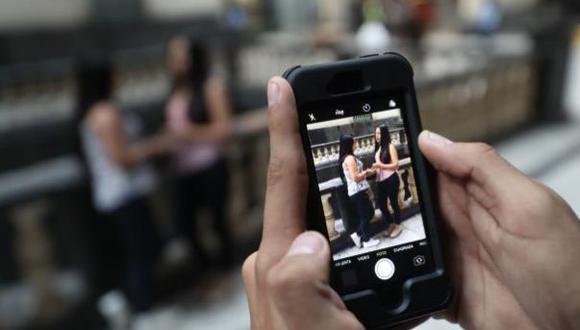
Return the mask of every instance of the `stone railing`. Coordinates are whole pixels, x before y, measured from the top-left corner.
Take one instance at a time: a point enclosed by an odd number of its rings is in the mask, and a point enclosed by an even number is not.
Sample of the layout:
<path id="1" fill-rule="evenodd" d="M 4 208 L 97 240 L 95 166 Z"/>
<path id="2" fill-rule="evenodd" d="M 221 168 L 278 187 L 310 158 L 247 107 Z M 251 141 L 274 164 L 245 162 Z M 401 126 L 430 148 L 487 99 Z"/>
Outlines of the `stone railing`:
<path id="1" fill-rule="evenodd" d="M 327 230 L 332 241 L 333 240 L 339 238 L 341 233 L 336 230 L 336 222 L 343 219 L 338 217 L 344 210 L 340 210 L 337 206 L 337 202 L 331 202 L 331 198 L 338 202 L 341 198 L 339 194 L 344 194 L 341 190 L 343 186 L 343 181 L 339 178 L 332 179 L 319 184 L 319 189 L 321 193 L 322 204 Z M 414 174 L 412 170 L 411 161 L 409 157 L 399 160 L 399 169 L 396 174 L 400 176 L 400 184 L 398 198 L 399 205 L 404 216 L 404 210 L 417 207 L 419 201 Z M 374 189 L 370 189 L 369 192 L 372 202 L 373 201 L 375 209 L 378 209 L 374 195 Z M 368 179 L 370 186 L 375 187 L 374 176 Z M 378 221 L 378 217 L 374 217 L 373 221 Z"/>
<path id="2" fill-rule="evenodd" d="M 326 143 L 318 144 L 311 146 L 312 154 L 316 168 L 323 167 L 326 165 L 334 163 L 338 161 L 339 153 L 339 141 L 332 141 Z M 374 134 L 367 134 L 355 138 L 355 140 L 358 144 L 358 148 L 355 152 L 356 157 L 361 157 L 374 154 L 375 148 Z M 391 137 L 395 145 L 399 145 L 401 140 L 401 134 L 404 134 L 404 130 L 402 128 L 398 129 L 394 129 L 391 133 Z"/>

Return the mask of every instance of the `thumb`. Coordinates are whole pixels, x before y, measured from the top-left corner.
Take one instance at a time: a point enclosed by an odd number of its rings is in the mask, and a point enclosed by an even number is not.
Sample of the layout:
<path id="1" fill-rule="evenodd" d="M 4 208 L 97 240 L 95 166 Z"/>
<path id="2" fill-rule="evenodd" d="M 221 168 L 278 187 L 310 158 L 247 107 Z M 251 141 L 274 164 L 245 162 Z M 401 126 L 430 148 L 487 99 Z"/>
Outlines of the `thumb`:
<path id="1" fill-rule="evenodd" d="M 328 242 L 324 236 L 317 232 L 309 231 L 301 234 L 294 240 L 285 256 L 270 271 L 267 278 L 268 288 L 276 301 L 288 308 L 303 310 L 314 303 L 320 303 L 321 299 L 329 300 L 337 307 L 345 309 L 344 304 L 337 294 L 328 286 L 330 267 L 330 250 Z"/>

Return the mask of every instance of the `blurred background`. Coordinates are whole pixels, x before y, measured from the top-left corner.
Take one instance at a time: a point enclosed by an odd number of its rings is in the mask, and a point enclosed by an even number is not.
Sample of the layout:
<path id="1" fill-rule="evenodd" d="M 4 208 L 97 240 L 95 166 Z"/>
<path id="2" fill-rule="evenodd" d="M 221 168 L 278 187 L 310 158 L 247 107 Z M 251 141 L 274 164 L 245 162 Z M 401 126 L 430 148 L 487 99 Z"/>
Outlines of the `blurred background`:
<path id="1" fill-rule="evenodd" d="M 265 114 L 265 87 L 267 79 L 293 65 L 315 63 L 395 50 L 408 57 L 414 66 L 423 126 L 458 140 L 482 140 L 494 144 L 502 154 L 526 173 L 553 187 L 580 212 L 580 5 L 573 0 L 13 0 L 0 1 L 0 329 L 249 329 L 249 317 L 239 270 L 242 260 L 257 247 L 260 235 L 268 150 Z M 456 329 L 443 321 L 428 321 L 422 329 Z"/>

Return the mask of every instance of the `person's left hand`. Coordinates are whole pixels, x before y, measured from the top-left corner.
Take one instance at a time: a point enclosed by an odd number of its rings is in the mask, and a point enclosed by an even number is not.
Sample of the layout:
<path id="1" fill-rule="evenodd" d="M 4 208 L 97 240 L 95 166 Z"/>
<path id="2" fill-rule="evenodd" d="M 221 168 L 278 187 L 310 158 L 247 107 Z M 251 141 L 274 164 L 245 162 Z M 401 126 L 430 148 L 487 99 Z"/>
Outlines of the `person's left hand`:
<path id="1" fill-rule="evenodd" d="M 307 185 L 307 172 L 299 133 L 297 114 L 293 93 L 288 83 L 280 78 L 272 78 L 268 85 L 270 148 L 270 157 L 262 239 L 259 249 L 247 258 L 242 268 L 243 277 L 248 296 L 253 330 L 290 329 L 365 329 L 362 325 L 346 307 L 336 292 L 328 284 L 330 268 L 330 250 L 327 239 L 317 232 L 304 232 Z"/>

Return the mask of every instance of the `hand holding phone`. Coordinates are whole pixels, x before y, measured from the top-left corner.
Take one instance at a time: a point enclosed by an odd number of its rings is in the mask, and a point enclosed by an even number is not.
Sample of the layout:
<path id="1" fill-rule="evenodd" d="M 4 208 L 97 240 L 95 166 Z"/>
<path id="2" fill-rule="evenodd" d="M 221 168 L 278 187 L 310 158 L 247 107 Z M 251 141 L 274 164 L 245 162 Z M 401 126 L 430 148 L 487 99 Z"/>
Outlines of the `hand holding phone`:
<path id="1" fill-rule="evenodd" d="M 458 304 L 444 314 L 448 320 L 460 323 L 464 328 L 477 329 L 481 326 L 498 329 L 510 324 L 517 329 L 546 328 L 573 328 L 580 323 L 580 298 L 572 293 L 580 290 L 580 269 L 575 261 L 580 258 L 580 227 L 577 216 L 556 194 L 514 169 L 486 145 L 454 143 L 433 133 L 422 133 L 419 142 L 422 151 L 439 171 L 440 207 L 451 233 L 447 243 L 452 263 L 452 274 L 461 294 Z M 252 318 L 252 329 L 257 330 L 282 328 L 361 329 L 361 325 L 340 301 L 328 284 L 328 243 L 315 233 L 300 234 L 304 229 L 305 194 L 306 190 L 304 155 L 300 148 L 300 138 L 294 123 L 296 110 L 291 90 L 287 83 L 279 78 L 274 78 L 273 82 L 280 86 L 269 110 L 269 122 L 271 141 L 271 158 L 267 192 L 262 243 L 259 250 L 245 261 L 243 272 Z M 498 228 L 525 223 L 509 234 L 511 238 L 501 240 L 501 244 L 489 244 L 491 239 L 498 239 Z M 475 212 L 471 210 L 473 204 L 486 205 L 491 201 L 484 196 L 492 196 L 503 203 Z M 536 233 L 537 239 L 531 241 L 518 235 L 530 235 L 530 230 Z M 491 220 L 497 220 L 502 227 L 489 226 Z M 484 174 L 491 180 L 482 180 L 477 173 Z M 562 274 L 567 275 L 566 285 L 562 285 Z M 554 299 L 529 298 L 549 296 Z M 534 206 L 522 208 L 522 204 Z"/>
<path id="2" fill-rule="evenodd" d="M 531 180 L 505 162 L 488 146 L 481 144 L 468 144 L 454 143 L 433 133 L 425 132 L 419 138 L 420 149 L 439 171 L 440 207 L 452 234 L 448 242 L 454 279 L 460 289 L 461 296 L 456 305 L 444 314 L 448 320 L 459 323 L 466 329 L 478 329 L 482 326 L 500 330 L 508 323 L 519 329 L 531 329 L 543 324 L 545 328 L 572 328 L 579 323 L 580 300 L 566 293 L 579 289 L 580 270 L 572 260 L 578 260 L 580 230 L 577 217 L 559 197 L 541 185 Z M 243 268 L 244 281 L 248 294 L 253 330 L 275 329 L 279 328 L 362 329 L 361 325 L 339 300 L 337 295 L 329 286 L 328 260 L 330 253 L 327 241 L 318 234 L 310 232 L 303 234 L 306 182 L 304 176 L 305 164 L 296 125 L 292 125 L 296 111 L 291 90 L 287 83 L 279 78 L 274 78 L 272 82 L 280 85 L 279 93 L 269 110 L 271 143 L 271 162 L 265 211 L 263 236 L 259 251 L 248 257 Z M 501 224 L 513 220 L 515 213 L 520 215 L 514 220 L 526 222 L 520 229 L 531 229 L 545 234 L 537 236 L 556 241 L 548 244 L 534 242 L 519 244 L 517 239 L 504 240 L 503 245 L 487 245 L 483 242 L 495 235 L 488 226 L 477 227 L 477 233 L 471 223 L 487 224 L 494 216 Z M 510 201 L 501 208 L 493 207 L 484 212 L 470 213 L 466 199 L 470 199 L 485 204 L 484 196 L 468 186 L 480 187 L 499 200 Z M 509 181 L 510 185 L 492 185 L 470 175 L 484 171 L 494 177 L 500 173 L 503 182 Z M 564 301 L 555 305 L 544 299 L 528 299 L 525 295 L 551 296 Z M 529 256 L 530 248 L 535 251 L 533 255 L 539 262 L 523 262 L 526 258 L 517 257 L 522 253 Z M 498 272 L 516 272 L 515 280 L 494 274 Z M 559 279 L 563 273 L 571 279 L 564 287 Z M 536 205 L 538 209 L 521 209 L 522 204 Z M 520 267 L 535 276 L 521 276 Z M 501 258 L 492 257 L 499 250 L 506 251 Z M 546 252 L 553 256 L 548 260 L 540 259 Z M 546 220 L 552 230 L 546 230 Z"/>
<path id="3" fill-rule="evenodd" d="M 503 329 L 508 324 L 517 329 L 579 329 L 580 323 L 580 275 L 580 221 L 566 202 L 553 191 L 542 184 L 531 179 L 503 159 L 491 146 L 481 143 L 455 143 L 432 132 L 423 132 L 418 140 L 421 150 L 438 171 L 440 209 L 449 229 L 449 257 L 455 284 L 458 288 L 458 304 L 449 310 L 446 317 L 467 329 L 477 329 L 483 326 L 490 329 Z"/>
<path id="4" fill-rule="evenodd" d="M 417 140 L 421 127 L 414 91 L 412 67 L 401 55 L 385 54 L 315 66 L 296 67 L 284 73 L 294 91 L 302 144 L 308 169 L 309 185 L 307 212 L 307 227 L 322 233 L 329 239 L 332 255 L 331 284 L 349 308 L 367 328 L 380 328 L 417 318 L 443 309 L 452 301 L 452 290 L 444 258 L 438 218 L 433 204 L 435 199 L 430 166 L 418 151 Z M 400 203 L 406 190 L 396 170 L 378 168 L 378 161 L 387 164 L 401 159 L 401 168 L 414 178 L 414 186 L 405 185 L 414 197 L 410 203 Z M 328 149 L 336 151 L 331 161 L 319 162 L 316 155 Z M 327 229 L 333 227 L 336 234 L 332 240 Z M 403 153 L 399 155 L 394 148 L 396 141 Z"/>

